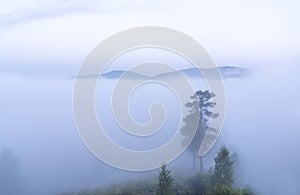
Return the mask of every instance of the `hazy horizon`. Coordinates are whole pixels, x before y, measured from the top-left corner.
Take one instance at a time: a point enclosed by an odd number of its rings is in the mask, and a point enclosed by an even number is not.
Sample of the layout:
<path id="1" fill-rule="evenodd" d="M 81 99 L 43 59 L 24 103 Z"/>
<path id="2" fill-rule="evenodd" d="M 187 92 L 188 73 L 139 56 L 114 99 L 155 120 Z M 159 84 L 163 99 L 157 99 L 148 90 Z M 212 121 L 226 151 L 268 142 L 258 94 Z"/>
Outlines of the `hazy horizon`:
<path id="1" fill-rule="evenodd" d="M 242 169 L 241 180 L 242 184 L 250 184 L 262 194 L 299 194 L 300 162 L 300 107 L 298 102 L 300 98 L 300 56 L 300 28 L 298 23 L 299 13 L 297 9 L 300 5 L 298 1 L 249 1 L 245 2 L 229 1 L 213 1 L 209 2 L 189 0 L 185 2 L 179 1 L 132 1 L 118 0 L 113 2 L 95 1 L 84 3 L 77 0 L 61 1 L 47 0 L 43 3 L 35 0 L 23 1 L 1 2 L 0 15 L 0 106 L 0 153 L 3 148 L 10 149 L 19 161 L 23 188 L 22 194 L 51 194 L 90 188 L 139 177 L 144 173 L 132 173 L 112 168 L 94 157 L 85 146 L 77 132 L 72 105 L 74 81 L 71 77 L 76 75 L 85 58 L 96 45 L 111 35 L 126 29 L 142 26 L 164 26 L 186 33 L 200 43 L 214 60 L 217 66 L 229 66 L 253 70 L 248 77 L 224 79 L 226 98 L 226 114 L 225 123 L 220 137 L 213 149 L 205 158 L 205 169 L 208 170 L 219 146 L 224 144 L 239 156 Z M 162 144 L 172 136 L 171 129 L 177 125 L 179 116 L 174 94 L 160 86 L 150 85 L 151 92 L 141 88 L 132 98 L 130 109 L 134 117 L 142 123 L 149 121 L 148 105 L 158 100 L 164 102 L 165 108 L 171 110 L 160 138 L 145 141 L 134 138 L 123 139 L 119 134 L 108 133 L 114 140 L 124 146 L 141 150 L 149 149 Z M 146 59 L 154 58 L 173 65 L 179 69 L 192 66 L 178 56 L 160 51 L 150 52 L 145 49 L 144 53 L 131 53 L 110 66 L 116 69 L 122 68 L 127 69 Z M 99 90 L 104 90 L 107 94 L 111 93 L 115 80 L 104 79 L 103 85 L 99 84 L 95 95 L 97 112 L 105 126 L 118 130 L 111 113 L 109 96 L 100 95 Z M 185 163 L 190 156 L 186 153 L 170 166 L 179 172 L 191 166 L 191 162 Z M 204 80 L 193 78 L 191 82 L 194 90 L 207 89 Z M 156 170 L 144 174 L 157 174 Z"/>

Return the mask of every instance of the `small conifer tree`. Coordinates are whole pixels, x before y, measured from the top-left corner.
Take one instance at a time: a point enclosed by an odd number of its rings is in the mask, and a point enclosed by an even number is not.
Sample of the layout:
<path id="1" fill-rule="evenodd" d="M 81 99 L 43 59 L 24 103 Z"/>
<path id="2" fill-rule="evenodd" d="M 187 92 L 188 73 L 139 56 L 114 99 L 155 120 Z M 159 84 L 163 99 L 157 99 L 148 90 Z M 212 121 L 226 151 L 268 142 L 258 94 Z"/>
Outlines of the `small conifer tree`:
<path id="1" fill-rule="evenodd" d="M 233 160 L 231 159 L 229 150 L 224 146 L 222 146 L 222 147 L 218 153 L 217 157 L 215 159 L 215 165 L 213 177 L 213 181 L 215 185 L 217 185 L 225 187 L 232 187 L 233 181 Z"/>
<path id="2" fill-rule="evenodd" d="M 158 193 L 160 195 L 168 195 L 172 194 L 173 180 L 171 176 L 171 170 L 167 170 L 166 165 L 164 162 L 161 167 L 161 169 L 159 173 Z"/>

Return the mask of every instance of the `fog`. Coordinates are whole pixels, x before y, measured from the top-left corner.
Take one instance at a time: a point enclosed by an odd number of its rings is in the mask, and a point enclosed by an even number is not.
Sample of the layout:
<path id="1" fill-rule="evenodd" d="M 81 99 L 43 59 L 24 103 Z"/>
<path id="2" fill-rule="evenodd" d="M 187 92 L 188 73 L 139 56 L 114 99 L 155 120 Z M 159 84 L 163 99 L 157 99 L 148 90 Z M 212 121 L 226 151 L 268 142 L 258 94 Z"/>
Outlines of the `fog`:
<path id="1" fill-rule="evenodd" d="M 73 79 L 65 78 L 66 79 L 49 78 L 45 79 L 25 77 L 9 74 L 1 74 L 1 97 L 0 149 L 6 148 L 13 152 L 19 163 L 20 169 L 19 174 L 22 181 L 22 194 L 52 194 L 67 191 L 100 186 L 130 178 L 140 177 L 142 173 L 131 173 L 115 169 L 103 163 L 97 159 L 86 149 L 79 136 L 76 129 L 72 111 L 72 101 Z M 205 159 L 205 169 L 210 168 L 216 150 L 223 143 L 239 156 L 240 175 L 243 184 L 251 184 L 256 190 L 264 194 L 300 194 L 300 188 L 298 184 L 300 173 L 299 165 L 300 161 L 299 149 L 300 145 L 299 118 L 299 106 L 297 101 L 300 97 L 298 82 L 299 68 L 293 65 L 288 66 L 276 66 L 269 69 L 254 70 L 250 77 L 238 79 L 225 79 L 227 102 L 227 113 L 224 127 L 218 143 Z M 170 166 L 175 168 L 189 166 L 184 159 L 190 156 L 186 154 Z M 154 176 L 157 171 L 146 173 Z"/>
<path id="2" fill-rule="evenodd" d="M 226 97 L 226 108 L 225 123 L 218 141 L 211 151 L 204 158 L 204 170 L 208 171 L 220 146 L 225 145 L 239 157 L 236 166 L 237 185 L 250 185 L 261 194 L 282 194 L 295 195 L 300 194 L 300 151 L 300 107 L 298 102 L 300 98 L 299 17 L 299 1 L 262 1 L 258 0 L 246 1 L 226 0 L 202 1 L 188 0 L 184 2 L 177 0 L 155 1 L 136 0 L 129 2 L 124 0 L 110 1 L 91 1 L 83 3 L 77 0 L 60 1 L 49 0 L 41 2 L 34 0 L 24 1 L 1 1 L 0 12 L 0 166 L 0 194 L 48 195 L 68 191 L 76 191 L 86 188 L 90 189 L 115 183 L 157 177 L 158 170 L 138 173 L 120 170 L 107 165 L 96 158 L 87 148 L 81 139 L 77 130 L 72 107 L 74 80 L 81 64 L 93 47 L 113 34 L 123 30 L 141 26 L 163 26 L 184 32 L 203 45 L 218 66 L 230 66 L 250 70 L 251 75 L 238 78 L 224 78 Z M 168 112 L 167 119 L 159 135 L 150 139 L 137 139 L 122 132 L 114 120 L 110 105 L 110 95 L 115 79 L 104 79 L 103 83 L 98 85 L 95 105 L 97 114 L 110 138 L 124 147 L 139 150 L 152 149 L 165 143 L 172 135 L 180 117 L 178 102 L 174 94 L 164 87 L 150 84 L 145 88 L 138 88 L 131 98 L 129 105 L 130 112 L 139 123 L 149 122 L 148 107 L 155 101 L 161 101 Z M 193 174 L 191 154 L 185 153 L 169 165 L 175 178 Z M 155 55 L 150 54 L 161 62 L 174 65 L 178 69 L 189 68 L 190 64 L 174 55 L 170 55 L 161 51 Z M 106 70 L 126 70 L 130 67 L 139 63 L 135 58 L 146 60 L 149 56 L 148 52 L 131 55 L 115 64 L 114 68 Z M 194 90 L 207 89 L 205 82 L 194 78 L 189 78 Z"/>
<path id="3" fill-rule="evenodd" d="M 299 68 L 293 65 L 288 65 L 284 66 L 274 66 L 269 69 L 258 71 L 257 74 L 250 79 L 234 83 L 234 80 L 227 82 L 227 96 L 228 100 L 227 109 L 227 119 L 224 133 L 226 137 L 226 142 L 233 147 L 240 156 L 244 168 L 243 170 L 247 176 L 248 180 L 264 194 L 299 194 L 299 187 L 297 184 L 300 174 L 298 166 L 300 160 L 298 147 L 300 134 L 299 129 L 299 106 L 297 102 L 300 96 L 298 82 Z"/>

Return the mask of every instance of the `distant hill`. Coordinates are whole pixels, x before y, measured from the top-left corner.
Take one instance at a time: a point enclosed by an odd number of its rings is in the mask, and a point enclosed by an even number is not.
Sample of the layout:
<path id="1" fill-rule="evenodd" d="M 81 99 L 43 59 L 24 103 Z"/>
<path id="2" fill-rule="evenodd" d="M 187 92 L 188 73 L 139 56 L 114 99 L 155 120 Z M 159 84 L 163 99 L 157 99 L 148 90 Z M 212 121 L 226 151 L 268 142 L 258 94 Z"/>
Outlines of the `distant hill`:
<path id="1" fill-rule="evenodd" d="M 250 76 L 252 70 L 239 67 L 229 66 L 223 66 L 221 67 L 208 69 L 204 69 L 190 68 L 179 70 L 182 74 L 188 77 L 193 78 L 201 78 L 201 72 L 206 75 L 210 78 L 215 78 L 214 73 L 216 69 L 218 69 L 224 79 L 237 78 L 244 78 Z M 170 78 L 176 78 L 178 75 L 178 71 L 167 72 L 150 77 L 133 71 L 114 70 L 112 71 L 106 72 L 102 74 L 103 78 L 110 79 L 116 79 L 120 78 L 126 71 L 126 76 L 122 78 L 129 79 L 149 79 Z M 99 75 L 80 75 L 75 78 L 85 78 L 98 77 Z"/>
<path id="2" fill-rule="evenodd" d="M 219 70 L 221 74 L 224 79 L 233 78 L 243 78 L 249 76 L 251 70 L 238 67 L 228 66 L 224 66 L 222 67 L 218 67 Z M 214 78 L 215 77 L 214 73 L 216 68 L 206 69 L 200 69 L 200 71 L 196 68 L 190 68 L 186 69 L 180 70 L 185 76 L 192 78 L 197 78 L 201 77 L 201 72 L 210 78 Z M 155 76 L 158 77 L 172 77 L 175 75 L 174 72 L 167 72 L 169 73 L 165 73 Z"/>
<path id="3" fill-rule="evenodd" d="M 136 73 L 138 72 L 128 71 L 115 70 L 102 74 L 103 77 L 109 79 L 115 79 L 120 78 L 126 71 L 126 78 L 133 79 L 142 79 L 151 78 L 147 76 L 142 74 Z"/>

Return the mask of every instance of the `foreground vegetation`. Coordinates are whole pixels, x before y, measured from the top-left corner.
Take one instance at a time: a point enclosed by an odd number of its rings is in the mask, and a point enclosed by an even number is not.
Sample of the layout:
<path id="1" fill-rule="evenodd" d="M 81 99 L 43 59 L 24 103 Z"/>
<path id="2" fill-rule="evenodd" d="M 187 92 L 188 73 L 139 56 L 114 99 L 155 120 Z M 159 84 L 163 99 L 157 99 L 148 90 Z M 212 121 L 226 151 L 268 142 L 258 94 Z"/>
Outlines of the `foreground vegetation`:
<path id="1" fill-rule="evenodd" d="M 157 181 L 124 183 L 111 186 L 107 188 L 101 188 L 93 190 L 83 190 L 79 192 L 66 192 L 59 195 L 100 195 L 104 194 L 113 195 L 130 195 L 134 194 L 147 195 L 196 195 L 248 195 L 256 194 L 249 187 L 237 188 L 234 187 L 234 173 L 233 166 L 234 162 L 231 157 L 229 150 L 223 146 L 219 151 L 217 156 L 215 159 L 215 166 L 208 173 L 204 173 L 198 174 L 189 178 L 178 180 L 173 179 L 171 174 L 171 170 L 168 170 L 166 164 L 162 164 Z"/>

